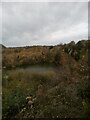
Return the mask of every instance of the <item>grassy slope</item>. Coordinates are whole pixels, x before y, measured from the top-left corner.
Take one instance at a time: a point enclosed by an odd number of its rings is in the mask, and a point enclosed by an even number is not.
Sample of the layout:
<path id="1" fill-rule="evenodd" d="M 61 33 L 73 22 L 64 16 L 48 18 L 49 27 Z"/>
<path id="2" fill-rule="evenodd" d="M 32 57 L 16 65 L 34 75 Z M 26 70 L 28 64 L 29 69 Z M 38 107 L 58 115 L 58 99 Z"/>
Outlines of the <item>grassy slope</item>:
<path id="1" fill-rule="evenodd" d="M 43 74 L 35 73 L 25 73 L 16 70 L 11 72 L 3 72 L 3 118 L 7 117 L 30 118 L 34 118 L 32 117 L 39 118 L 73 118 L 84 117 L 88 117 L 89 111 L 88 104 L 89 104 L 88 100 L 89 94 L 88 96 L 89 91 L 88 78 L 87 70 L 88 72 L 87 63 L 87 49 L 86 44 L 87 46 L 87 41 L 82 41 L 75 44 L 72 42 L 66 45 L 51 46 L 45 47 L 40 46 L 38 47 L 34 47 L 12 48 L 3 48 L 3 66 L 6 66 L 7 68 L 20 66 L 24 66 L 34 64 L 54 64 L 59 67 L 57 68 L 60 69 L 56 72 L 47 72 Z M 37 98 L 32 109 L 28 108 L 26 102 L 25 98 L 30 95 L 34 96 Z M 24 106 L 26 109 L 23 113 L 19 112 L 23 109 Z M 42 85 L 42 89 L 40 91 L 37 87 L 41 85 Z M 8 83 L 6 82 L 9 81 Z"/>

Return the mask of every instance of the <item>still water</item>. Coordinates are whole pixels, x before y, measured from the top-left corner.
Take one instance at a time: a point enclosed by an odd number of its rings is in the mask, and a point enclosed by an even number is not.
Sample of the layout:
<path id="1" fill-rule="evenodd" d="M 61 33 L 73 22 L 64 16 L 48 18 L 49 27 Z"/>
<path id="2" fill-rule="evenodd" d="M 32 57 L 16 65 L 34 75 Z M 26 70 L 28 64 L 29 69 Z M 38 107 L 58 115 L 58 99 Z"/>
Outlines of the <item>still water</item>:
<path id="1" fill-rule="evenodd" d="M 13 69 L 9 69 L 6 71 L 14 71 L 15 70 L 29 72 L 35 72 L 42 73 L 46 72 L 50 71 L 48 72 L 53 71 L 54 73 L 57 69 L 57 67 L 56 66 L 44 65 L 30 65 L 32 66 L 24 67 L 18 67 Z"/>

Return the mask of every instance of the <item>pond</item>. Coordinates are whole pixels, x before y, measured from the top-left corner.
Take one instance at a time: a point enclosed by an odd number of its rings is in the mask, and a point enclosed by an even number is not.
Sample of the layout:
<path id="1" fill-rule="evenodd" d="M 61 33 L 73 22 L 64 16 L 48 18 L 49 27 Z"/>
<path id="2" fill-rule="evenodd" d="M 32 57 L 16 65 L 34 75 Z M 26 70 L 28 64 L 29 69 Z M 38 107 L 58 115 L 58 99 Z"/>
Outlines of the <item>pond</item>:
<path id="1" fill-rule="evenodd" d="M 57 67 L 53 65 L 52 66 L 50 65 L 30 65 L 32 66 L 24 67 L 19 67 L 11 69 L 7 69 L 9 70 L 5 69 L 5 71 L 14 71 L 15 70 L 29 72 L 36 72 L 41 73 L 53 71 L 54 73 L 57 69 Z"/>

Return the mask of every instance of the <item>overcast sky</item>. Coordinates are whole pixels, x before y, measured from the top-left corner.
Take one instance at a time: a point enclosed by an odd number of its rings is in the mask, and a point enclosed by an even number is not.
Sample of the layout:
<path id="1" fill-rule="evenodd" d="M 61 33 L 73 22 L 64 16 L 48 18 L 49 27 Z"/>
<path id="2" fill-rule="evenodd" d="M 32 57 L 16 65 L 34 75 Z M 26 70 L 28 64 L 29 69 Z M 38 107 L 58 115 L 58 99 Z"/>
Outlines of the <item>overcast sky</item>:
<path id="1" fill-rule="evenodd" d="M 54 2 L 48 3 L 49 2 L 42 3 L 39 2 L 35 3 L 3 3 L 2 8 L 2 19 L 3 24 L 2 29 L 2 42 L 5 46 L 10 47 L 23 46 L 42 45 L 55 45 L 61 43 L 67 43 L 71 41 L 76 41 L 76 42 L 83 39 L 88 39 L 88 3 L 82 2 L 63 2 L 59 3 L 61 2 L 52 3 Z"/>

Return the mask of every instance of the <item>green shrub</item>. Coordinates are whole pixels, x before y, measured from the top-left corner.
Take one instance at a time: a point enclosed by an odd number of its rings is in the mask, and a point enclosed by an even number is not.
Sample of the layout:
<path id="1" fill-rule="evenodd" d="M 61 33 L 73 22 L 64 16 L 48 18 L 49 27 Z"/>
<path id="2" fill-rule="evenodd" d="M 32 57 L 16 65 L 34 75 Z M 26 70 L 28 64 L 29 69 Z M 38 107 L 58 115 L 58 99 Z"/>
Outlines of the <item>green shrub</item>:
<path id="1" fill-rule="evenodd" d="M 78 96 L 79 94 L 82 99 L 86 99 L 89 98 L 90 94 L 90 83 L 87 81 L 82 82 L 80 85 L 79 83 L 77 90 L 78 88 Z"/>

